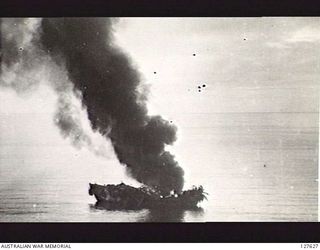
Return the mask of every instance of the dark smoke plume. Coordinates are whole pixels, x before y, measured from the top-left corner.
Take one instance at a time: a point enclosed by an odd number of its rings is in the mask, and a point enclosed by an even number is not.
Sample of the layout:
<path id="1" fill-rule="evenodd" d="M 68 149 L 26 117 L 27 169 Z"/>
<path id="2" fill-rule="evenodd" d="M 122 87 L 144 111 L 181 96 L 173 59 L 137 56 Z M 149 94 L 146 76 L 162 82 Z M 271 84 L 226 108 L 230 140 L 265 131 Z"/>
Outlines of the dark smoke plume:
<path id="1" fill-rule="evenodd" d="M 132 65 L 127 55 L 113 44 L 113 32 L 112 27 L 114 20 L 102 18 L 59 18 L 57 19 L 43 19 L 41 25 L 42 29 L 40 39 L 44 50 L 48 52 L 58 64 L 64 64 L 68 73 L 68 76 L 73 83 L 76 90 L 81 92 L 83 105 L 87 108 L 88 116 L 93 129 L 110 138 L 120 162 L 126 166 L 129 174 L 140 182 L 156 188 L 165 194 L 173 190 L 180 191 L 183 187 L 183 171 L 175 160 L 173 155 L 165 150 L 165 145 L 171 145 L 176 139 L 176 128 L 159 116 L 147 116 L 146 97 L 142 92 L 139 73 Z"/>

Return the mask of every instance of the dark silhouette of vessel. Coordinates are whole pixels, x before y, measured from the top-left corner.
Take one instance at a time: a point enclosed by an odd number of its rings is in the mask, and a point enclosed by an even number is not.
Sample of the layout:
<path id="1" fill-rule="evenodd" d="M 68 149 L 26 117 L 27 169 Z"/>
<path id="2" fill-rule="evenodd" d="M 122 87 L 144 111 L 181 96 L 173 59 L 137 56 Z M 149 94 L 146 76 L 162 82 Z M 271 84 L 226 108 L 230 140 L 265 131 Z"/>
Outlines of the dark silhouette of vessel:
<path id="1" fill-rule="evenodd" d="M 184 191 L 178 194 L 174 192 L 173 194 L 167 196 L 163 196 L 157 191 L 145 186 L 137 188 L 127 185 L 123 183 L 116 185 L 111 184 L 105 185 L 93 184 L 89 183 L 89 195 L 94 195 L 97 201 L 96 206 L 105 208 L 111 210 L 128 210 L 151 209 L 155 208 L 158 209 L 162 207 L 164 208 L 189 209 L 197 208 L 199 203 L 205 199 L 207 194 L 204 190 L 202 186 L 192 188 L 192 189 Z"/>

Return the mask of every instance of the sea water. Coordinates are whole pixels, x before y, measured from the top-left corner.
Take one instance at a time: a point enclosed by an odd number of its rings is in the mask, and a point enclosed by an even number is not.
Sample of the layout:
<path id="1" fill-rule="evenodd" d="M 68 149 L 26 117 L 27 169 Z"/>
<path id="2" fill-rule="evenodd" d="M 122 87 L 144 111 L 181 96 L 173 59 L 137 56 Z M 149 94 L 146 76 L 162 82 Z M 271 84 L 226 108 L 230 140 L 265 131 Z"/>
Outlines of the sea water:
<path id="1" fill-rule="evenodd" d="M 150 211 L 146 209 L 139 211 L 108 211 L 94 208 L 95 198 L 88 195 L 88 183 L 96 176 L 100 176 L 102 182 L 108 173 L 103 166 L 93 166 L 90 170 L 76 166 L 60 167 L 58 171 L 54 171 L 55 167 L 50 159 L 41 162 L 33 161 L 36 170 L 22 171 L 23 159 L 14 159 L 14 156 L 6 156 L 3 152 L 12 147 L 23 151 L 23 145 L 6 144 L 2 140 L 0 168 L 0 222 L 124 222 L 175 221 L 181 222 L 206 221 L 318 221 L 318 113 L 213 113 L 211 114 L 194 114 L 203 126 L 180 124 L 179 129 L 179 139 L 177 143 L 176 150 L 186 172 L 186 189 L 194 184 L 203 186 L 208 194 L 208 200 L 199 205 L 203 208 L 193 211 L 182 211 L 172 210 Z M 41 149 L 49 153 L 55 152 L 57 158 L 62 158 L 63 151 L 53 145 L 48 145 Z M 115 184 L 122 180 L 113 177 Z"/>

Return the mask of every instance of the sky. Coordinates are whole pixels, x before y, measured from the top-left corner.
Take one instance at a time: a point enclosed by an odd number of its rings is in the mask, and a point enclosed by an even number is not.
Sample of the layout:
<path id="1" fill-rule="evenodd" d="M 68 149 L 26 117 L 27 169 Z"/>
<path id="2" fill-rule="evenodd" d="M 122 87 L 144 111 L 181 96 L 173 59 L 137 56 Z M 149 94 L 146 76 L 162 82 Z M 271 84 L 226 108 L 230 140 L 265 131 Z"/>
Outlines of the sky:
<path id="1" fill-rule="evenodd" d="M 182 139 L 188 136 L 187 129 L 191 127 L 204 128 L 211 122 L 205 114 L 214 113 L 259 112 L 298 112 L 317 113 L 319 109 L 318 101 L 319 95 L 319 54 L 320 33 L 319 18 L 120 18 L 114 27 L 115 45 L 121 47 L 131 58 L 133 63 L 142 74 L 142 82 L 148 86 L 149 92 L 148 108 L 150 114 L 160 114 L 178 126 L 178 141 L 171 149 L 177 152 L 178 159 L 190 159 L 189 151 L 181 150 L 187 141 Z M 0 115 L 1 165 L 8 164 L 16 159 L 29 163 L 38 157 L 44 162 L 71 162 L 82 165 L 103 165 L 106 160 L 109 166 L 117 165 L 110 178 L 126 179 L 123 169 L 117 161 L 108 142 L 104 146 L 108 148 L 109 155 L 106 159 L 96 156 L 85 148 L 79 150 L 73 146 L 69 139 L 64 139 L 53 123 L 54 110 L 56 103 L 56 94 L 45 84 L 30 92 L 17 93 L 7 88 L 0 88 Z M 53 145 L 64 149 L 59 151 L 50 151 L 45 145 Z M 315 125 L 313 120 L 305 120 L 306 126 Z M 82 117 L 83 122 L 89 131 L 87 120 Z M 202 157 L 202 161 L 206 161 L 206 157 Z M 199 118 L 199 113 L 204 115 Z"/>
<path id="2" fill-rule="evenodd" d="M 118 44 L 128 52 L 144 76 L 151 89 L 150 106 L 151 112 L 177 116 L 180 113 L 201 112 L 318 112 L 318 97 L 319 65 L 318 56 L 320 39 L 319 24 L 319 18 L 167 18 L 125 18 L 120 20 L 116 27 L 116 37 Z M 207 85 L 198 93 L 198 85 Z"/>

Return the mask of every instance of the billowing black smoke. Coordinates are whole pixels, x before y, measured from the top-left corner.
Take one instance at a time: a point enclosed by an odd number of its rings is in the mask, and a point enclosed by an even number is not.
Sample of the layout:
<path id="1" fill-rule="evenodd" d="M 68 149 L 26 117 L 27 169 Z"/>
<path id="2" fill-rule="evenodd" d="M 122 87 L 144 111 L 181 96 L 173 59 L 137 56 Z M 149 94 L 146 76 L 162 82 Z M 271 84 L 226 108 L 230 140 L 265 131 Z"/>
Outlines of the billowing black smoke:
<path id="1" fill-rule="evenodd" d="M 159 116 L 147 116 L 146 95 L 142 93 L 139 73 L 132 65 L 127 55 L 113 44 L 113 32 L 112 27 L 114 20 L 102 18 L 59 18 L 57 19 L 42 19 L 40 40 L 44 49 L 55 59 L 57 63 L 64 64 L 67 70 L 70 80 L 74 83 L 75 89 L 81 92 L 83 104 L 87 109 L 89 119 L 93 128 L 103 134 L 110 137 L 116 153 L 121 163 L 126 165 L 129 174 L 140 182 L 156 188 L 165 194 L 173 190 L 180 191 L 183 187 L 183 171 L 170 153 L 165 150 L 165 145 L 171 145 L 176 139 L 176 128 Z"/>

